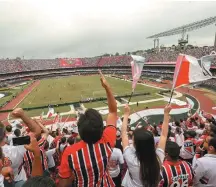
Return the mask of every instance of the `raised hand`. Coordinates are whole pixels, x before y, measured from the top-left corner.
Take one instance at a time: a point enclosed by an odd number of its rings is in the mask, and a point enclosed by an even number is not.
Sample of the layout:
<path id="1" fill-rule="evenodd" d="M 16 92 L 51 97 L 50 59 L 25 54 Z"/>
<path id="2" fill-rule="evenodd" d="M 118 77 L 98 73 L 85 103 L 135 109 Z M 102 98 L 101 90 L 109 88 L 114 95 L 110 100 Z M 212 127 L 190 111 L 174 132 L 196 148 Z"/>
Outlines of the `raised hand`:
<path id="1" fill-rule="evenodd" d="M 30 140 L 31 140 L 29 145 L 25 145 L 25 148 L 31 152 L 33 152 L 35 154 L 40 154 L 40 149 L 38 145 L 38 143 L 33 133 L 30 133 L 29 136 L 30 136 Z"/>
<path id="2" fill-rule="evenodd" d="M 126 104 L 124 108 L 124 114 L 128 116 L 130 115 L 130 108 L 128 104 Z"/>
<path id="3" fill-rule="evenodd" d="M 100 75 L 101 85 L 105 88 L 107 88 L 109 85 L 101 71 L 102 70 L 98 70 Z"/>
<path id="4" fill-rule="evenodd" d="M 22 108 L 17 108 L 12 111 L 12 116 L 18 118 L 22 117 L 24 114 L 24 112 Z"/>
<path id="5" fill-rule="evenodd" d="M 164 110 L 164 114 L 169 114 L 172 109 L 171 105 L 169 104 L 165 106 Z"/>

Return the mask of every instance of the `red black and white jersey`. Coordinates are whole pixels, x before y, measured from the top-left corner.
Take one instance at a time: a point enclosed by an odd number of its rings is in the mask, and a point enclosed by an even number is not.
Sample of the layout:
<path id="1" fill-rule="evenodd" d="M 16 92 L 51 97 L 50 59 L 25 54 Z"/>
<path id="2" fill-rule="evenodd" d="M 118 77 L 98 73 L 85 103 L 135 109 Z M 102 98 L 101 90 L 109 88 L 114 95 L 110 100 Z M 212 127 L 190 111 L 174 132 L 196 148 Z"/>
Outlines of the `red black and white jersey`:
<path id="1" fill-rule="evenodd" d="M 183 146 L 181 148 L 180 153 L 180 157 L 183 159 L 192 159 L 194 157 L 196 149 L 196 140 L 193 138 L 188 138 L 188 139 L 184 141 Z"/>
<path id="2" fill-rule="evenodd" d="M 192 185 L 193 179 L 193 171 L 191 166 L 188 162 L 179 160 L 179 161 L 175 163 L 168 161 L 164 161 L 161 171 L 161 180 L 159 184 L 160 187 L 187 187 Z"/>
<path id="3" fill-rule="evenodd" d="M 102 187 L 100 186 L 107 187 L 114 187 L 115 185 L 107 169 L 107 165 L 110 158 L 112 152 L 112 148 L 114 147 L 116 140 L 116 128 L 112 126 L 107 126 L 104 131 L 101 140 L 94 144 L 88 144 L 82 141 L 66 148 L 63 154 L 60 167 L 59 168 L 59 176 L 62 178 L 68 178 L 74 175 L 75 179 L 74 181 L 76 186 L 83 187 Z"/>
<path id="4" fill-rule="evenodd" d="M 26 151 L 25 155 L 24 153 L 23 164 L 24 168 L 26 172 L 27 178 L 31 177 L 32 168 L 32 164 L 34 159 L 34 154 L 32 152 L 28 151 Z M 47 141 L 43 138 L 41 138 L 38 142 L 39 147 L 40 149 L 41 155 L 41 159 L 43 171 L 48 170 L 48 165 L 46 153 L 44 149 L 44 146 L 46 142 Z"/>

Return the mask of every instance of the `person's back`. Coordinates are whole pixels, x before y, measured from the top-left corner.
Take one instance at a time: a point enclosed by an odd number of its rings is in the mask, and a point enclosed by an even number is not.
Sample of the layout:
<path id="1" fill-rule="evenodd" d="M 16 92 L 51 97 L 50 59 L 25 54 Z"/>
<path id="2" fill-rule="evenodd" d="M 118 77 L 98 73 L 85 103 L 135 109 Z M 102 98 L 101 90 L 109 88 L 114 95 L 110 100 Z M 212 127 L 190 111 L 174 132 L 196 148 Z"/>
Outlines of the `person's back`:
<path id="1" fill-rule="evenodd" d="M 196 143 L 195 145 L 196 141 L 195 139 L 196 138 L 192 137 L 197 135 L 193 133 L 196 133 L 193 131 L 189 131 L 186 136 L 188 137 L 184 142 L 183 146 L 181 148 L 180 152 L 180 156 L 183 160 L 190 161 L 188 162 L 192 163 L 192 160 L 195 154 L 196 147 Z"/>
<path id="2" fill-rule="evenodd" d="M 193 171 L 191 166 L 188 162 L 177 159 L 179 158 L 180 149 L 177 143 L 169 141 L 168 141 L 166 145 L 166 148 L 165 152 L 167 156 L 166 155 L 166 159 L 163 163 L 161 170 L 161 176 L 160 187 L 164 187 L 183 186 L 191 186 L 193 181 Z"/>
<path id="3" fill-rule="evenodd" d="M 117 187 L 121 187 L 121 174 L 120 165 L 123 165 L 124 163 L 124 161 L 122 153 L 120 149 L 116 148 L 114 148 L 112 153 L 111 156 L 111 157 L 108 164 L 108 169 L 109 173 L 111 176 L 114 182 Z"/>
<path id="4" fill-rule="evenodd" d="M 204 143 L 204 147 L 207 151 L 208 149 L 208 154 L 205 155 L 201 158 L 197 159 L 193 166 L 195 176 L 194 179 L 194 187 L 214 187 L 216 184 L 216 143 L 216 137 L 215 135 L 212 137 L 209 136 L 205 141 Z"/>
<path id="5" fill-rule="evenodd" d="M 97 111 L 93 109 L 89 109 L 83 114 L 81 114 L 77 124 L 79 134 L 81 141 L 72 145 L 67 147 L 64 152 L 62 157 L 61 164 L 59 168 L 59 180 L 58 187 L 66 187 L 71 185 L 74 183 L 75 186 L 83 186 L 87 187 L 98 186 L 107 186 L 114 187 L 115 185 L 112 180 L 107 170 L 107 165 L 109 160 L 116 141 L 116 128 L 117 110 L 117 106 L 116 101 L 113 95 L 109 86 L 101 72 L 101 83 L 106 91 L 109 109 L 109 113 L 107 119 L 107 125 L 105 129 L 104 128 L 103 120 L 101 115 Z"/>
<path id="6" fill-rule="evenodd" d="M 108 182 L 110 186 L 113 186 L 112 180 L 110 176 L 107 172 L 106 167 L 112 152 L 111 147 L 114 147 L 115 141 L 115 128 L 109 126 L 105 128 L 102 138 L 94 144 L 88 144 L 83 141 L 74 144 L 66 148 L 63 155 L 59 173 L 60 177 L 65 178 L 70 177 L 71 170 L 74 172 L 77 186 L 94 186 L 95 184 L 99 184 L 103 185 Z M 65 166 L 69 166 L 66 171 Z M 112 138 L 109 138 L 111 134 Z M 69 164 L 68 162 L 69 159 Z"/>

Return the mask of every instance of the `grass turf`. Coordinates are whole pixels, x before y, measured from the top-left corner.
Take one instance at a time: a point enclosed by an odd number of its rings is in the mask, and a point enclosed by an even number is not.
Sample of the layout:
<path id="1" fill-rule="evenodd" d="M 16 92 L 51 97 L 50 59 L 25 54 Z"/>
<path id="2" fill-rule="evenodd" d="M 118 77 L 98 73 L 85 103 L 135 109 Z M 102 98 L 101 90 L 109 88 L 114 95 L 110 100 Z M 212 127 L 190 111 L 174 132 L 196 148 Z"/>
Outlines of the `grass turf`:
<path id="1" fill-rule="evenodd" d="M 20 103 L 19 107 L 33 107 L 45 105 L 72 102 L 78 101 L 87 98 L 93 98 L 105 96 L 105 92 L 100 83 L 99 76 L 94 75 L 92 76 L 74 76 L 63 78 L 57 78 L 41 80 L 40 85 L 36 88 Z M 131 93 L 131 82 L 127 82 L 120 80 L 112 78 L 107 77 L 107 80 L 110 84 L 115 95 L 122 95 Z M 160 96 L 155 95 L 158 91 L 158 89 L 145 86 L 141 85 L 137 85 L 135 92 L 136 93 L 151 92 L 151 99 L 155 98 L 159 98 Z M 105 106 L 104 102 L 97 102 L 98 104 L 89 103 L 84 105 L 86 107 L 92 107 Z M 64 112 L 60 106 L 58 112 Z M 148 96 L 142 96 L 145 97 L 150 97 Z"/>
<path id="2" fill-rule="evenodd" d="M 19 86 L 20 85 L 18 85 L 13 88 L 4 88 L 0 89 L 0 93 L 4 94 L 5 93 L 10 93 L 10 95 L 0 98 L 0 105 L 8 101 L 12 100 L 13 96 L 15 96 L 19 94 L 23 90 L 31 83 L 29 81 L 27 84 Z"/>

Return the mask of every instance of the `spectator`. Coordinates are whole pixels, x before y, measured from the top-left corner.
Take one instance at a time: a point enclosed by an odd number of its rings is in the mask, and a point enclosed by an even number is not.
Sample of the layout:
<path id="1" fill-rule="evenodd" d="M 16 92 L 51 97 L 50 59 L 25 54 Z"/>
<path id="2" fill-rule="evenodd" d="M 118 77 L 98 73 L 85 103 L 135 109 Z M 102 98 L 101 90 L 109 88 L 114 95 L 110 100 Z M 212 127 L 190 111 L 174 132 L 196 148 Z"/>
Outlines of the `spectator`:
<path id="1" fill-rule="evenodd" d="M 180 151 L 180 155 L 181 159 L 187 161 L 192 164 L 192 161 L 195 154 L 196 148 L 196 141 L 195 136 L 196 138 L 196 132 L 194 131 L 190 131 L 186 132 L 185 136 L 185 140 L 182 146 Z"/>
<path id="2" fill-rule="evenodd" d="M 12 126 L 11 125 L 7 125 L 6 128 L 6 132 L 7 144 L 10 144 L 11 141 L 14 136 L 12 132 Z"/>
<path id="3" fill-rule="evenodd" d="M 184 142 L 184 136 L 182 131 L 180 127 L 176 127 L 175 140 L 177 144 L 178 144 L 180 148 L 183 146 Z"/>
<path id="4" fill-rule="evenodd" d="M 101 77 L 101 84 L 105 89 L 107 96 L 109 111 L 107 122 L 108 125 L 103 132 L 103 122 L 102 118 L 98 112 L 92 109 L 87 110 L 84 114 L 80 116 L 78 123 L 78 129 L 80 136 L 82 140 L 78 143 L 71 146 L 67 147 L 63 154 L 61 164 L 59 170 L 59 175 L 60 177 L 58 185 L 60 187 L 66 187 L 74 182 L 76 186 L 103 186 L 115 186 L 109 174 L 106 170 L 107 164 L 112 152 L 111 148 L 113 148 L 115 144 L 116 140 L 116 131 L 117 109 L 116 101 L 111 91 L 111 89 L 100 71 Z M 94 136 L 91 134 L 94 133 Z"/>
<path id="5" fill-rule="evenodd" d="M 200 128 L 196 130 L 197 137 L 199 138 L 203 133 L 205 129 L 205 124 L 201 123 L 200 126 Z"/>
<path id="6" fill-rule="evenodd" d="M 115 147 L 121 150 L 121 152 L 123 152 L 122 143 L 121 134 L 120 130 L 117 130 L 116 137 L 116 143 Z"/>
<path id="7" fill-rule="evenodd" d="M 166 156 L 166 158 L 164 162 L 163 163 L 161 171 L 162 177 L 162 179 L 159 186 L 162 187 L 182 186 L 192 186 L 193 178 L 193 171 L 191 165 L 185 161 L 179 160 L 180 149 L 177 143 L 169 141 L 166 144 L 165 152 Z"/>
<path id="8" fill-rule="evenodd" d="M 67 141 L 67 142 L 69 145 L 69 146 L 74 144 L 74 138 L 73 137 L 69 137 Z"/>
<path id="9" fill-rule="evenodd" d="M 18 129 L 17 128 L 14 132 L 14 134 L 16 137 L 20 137 L 21 135 L 21 131 Z"/>
<path id="10" fill-rule="evenodd" d="M 67 141 L 66 137 L 62 137 L 60 141 L 60 152 L 62 153 L 65 149 L 67 146 Z"/>
<path id="11" fill-rule="evenodd" d="M 47 138 L 49 134 L 49 131 L 43 126 L 39 120 L 31 120 L 34 121 L 36 125 L 37 124 L 38 127 L 40 127 L 40 133 L 42 128 L 42 135 L 41 133 L 38 137 L 37 135 L 38 145 L 40 147 L 40 151 L 42 159 L 41 160 L 43 168 L 43 171 L 45 175 L 49 175 L 48 169 L 48 165 L 46 153 L 44 147 L 47 141 Z M 32 165 L 34 158 L 34 154 L 30 151 L 26 151 L 25 156 L 24 154 L 23 164 L 26 174 L 27 178 L 29 178 L 31 177 L 32 169 L 33 166 Z"/>
<path id="12" fill-rule="evenodd" d="M 6 144 L 5 139 L 5 131 L 4 126 L 1 122 L 0 125 L 0 145 L 2 149 L 5 156 L 6 157 L 7 157 L 10 162 L 11 167 L 13 170 L 14 175 L 15 187 L 21 187 L 24 182 L 25 182 L 26 178 L 25 172 L 22 166 L 22 163 L 26 149 L 25 150 L 24 146 L 11 146 Z M 12 114 L 14 117 L 18 117 L 22 119 L 31 131 L 32 132 L 33 132 L 37 135 L 39 135 L 41 131 L 40 127 L 24 113 L 22 109 L 18 108 L 12 112 Z"/>
<path id="13" fill-rule="evenodd" d="M 121 187 L 121 168 L 123 167 L 124 161 L 122 153 L 120 149 L 116 148 L 114 148 L 109 161 L 108 166 L 109 173 L 112 178 L 114 182 L 116 187 Z"/>
<path id="14" fill-rule="evenodd" d="M 33 177 L 28 180 L 22 187 L 56 187 L 56 186 L 54 182 L 51 178 L 47 177 L 39 176 L 35 176 L 37 177 Z"/>
<path id="15" fill-rule="evenodd" d="M 164 114 L 164 121 L 162 127 L 161 136 L 158 145 L 157 149 L 155 150 L 154 138 L 151 132 L 148 131 L 143 128 L 137 128 L 134 132 L 133 136 L 134 142 L 134 147 L 129 146 L 129 143 L 127 135 L 127 124 L 128 118 L 130 114 L 130 109 L 127 105 L 125 108 L 124 118 L 122 126 L 122 142 L 124 151 L 123 155 L 127 163 L 128 169 L 122 183 L 123 187 L 149 186 L 155 187 L 159 184 L 160 165 L 163 161 L 165 156 L 164 151 L 168 133 L 169 114 L 171 109 L 170 105 L 165 107 Z M 159 161 L 157 158 L 158 155 Z"/>
<path id="16" fill-rule="evenodd" d="M 216 169 L 215 171 L 216 163 L 216 137 L 211 137 L 209 136 L 206 140 L 204 144 L 205 149 L 208 150 L 208 155 L 207 153 L 204 157 L 197 159 L 197 160 L 193 167 L 195 175 L 194 178 L 194 187 L 211 186 L 215 186 L 216 182 Z"/>

